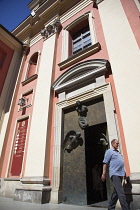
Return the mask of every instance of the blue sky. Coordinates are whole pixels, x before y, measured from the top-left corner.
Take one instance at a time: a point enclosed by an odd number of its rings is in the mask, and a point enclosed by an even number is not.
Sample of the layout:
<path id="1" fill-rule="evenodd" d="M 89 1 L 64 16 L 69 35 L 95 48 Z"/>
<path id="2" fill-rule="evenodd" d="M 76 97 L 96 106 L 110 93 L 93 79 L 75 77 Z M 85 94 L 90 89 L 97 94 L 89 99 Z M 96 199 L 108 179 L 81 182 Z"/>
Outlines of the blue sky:
<path id="1" fill-rule="evenodd" d="M 27 6 L 31 1 L 32 0 L 0 0 L 0 24 L 2 24 L 5 28 L 11 32 L 14 29 L 24 20 L 29 16 L 31 11 L 29 9 Z"/>

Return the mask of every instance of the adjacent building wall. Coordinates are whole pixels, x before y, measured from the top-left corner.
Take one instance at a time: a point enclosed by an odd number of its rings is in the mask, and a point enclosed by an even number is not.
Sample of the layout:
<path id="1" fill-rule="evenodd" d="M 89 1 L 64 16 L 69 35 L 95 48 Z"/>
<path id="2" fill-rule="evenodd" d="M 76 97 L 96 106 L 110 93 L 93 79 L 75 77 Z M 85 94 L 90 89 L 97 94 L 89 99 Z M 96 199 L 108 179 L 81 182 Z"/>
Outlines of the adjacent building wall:
<path id="1" fill-rule="evenodd" d="M 114 0 L 103 1 L 103 2 L 99 4 L 99 10 L 106 42 L 110 61 L 112 68 L 114 79 L 118 100 L 122 121 L 127 149 L 130 166 L 131 173 L 134 172 L 139 172 L 140 159 L 139 154 L 140 141 L 137 140 L 140 139 L 140 135 L 138 127 L 139 121 L 140 108 L 139 104 L 140 100 L 137 92 L 140 88 L 139 80 L 140 76 L 140 72 L 138 67 L 140 66 L 140 61 L 139 57 L 140 55 L 139 48 L 129 22 L 126 16 L 124 9 L 120 0 L 112 1 Z"/>
<path id="2" fill-rule="evenodd" d="M 4 141 L 5 134 L 10 113 L 13 97 L 14 90 L 16 86 L 16 82 L 19 71 L 20 61 L 21 63 L 22 49 L 22 43 L 11 35 L 3 26 L 0 26 L 0 37 L 1 41 L 0 45 L 1 49 L 5 54 L 5 56 L 1 58 L 2 63 L 0 73 L 1 90 L 0 93 L 0 133 L 1 131 L 0 140 L 0 155 L 1 153 Z"/>

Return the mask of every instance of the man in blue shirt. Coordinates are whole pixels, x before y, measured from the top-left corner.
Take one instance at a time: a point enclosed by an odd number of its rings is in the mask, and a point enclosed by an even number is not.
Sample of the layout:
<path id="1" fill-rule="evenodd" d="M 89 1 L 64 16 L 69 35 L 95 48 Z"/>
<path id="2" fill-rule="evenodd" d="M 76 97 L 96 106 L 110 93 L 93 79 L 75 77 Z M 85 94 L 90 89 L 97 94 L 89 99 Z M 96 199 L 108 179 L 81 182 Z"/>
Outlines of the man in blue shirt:
<path id="1" fill-rule="evenodd" d="M 106 175 L 107 165 L 109 165 L 109 174 L 114 186 L 114 190 L 112 194 L 111 199 L 109 203 L 108 210 L 115 210 L 115 207 L 118 199 L 119 199 L 121 206 L 123 210 L 129 210 L 124 191 L 122 184 L 122 180 L 125 175 L 124 165 L 124 161 L 122 156 L 118 150 L 119 143 L 118 140 L 114 139 L 111 142 L 112 148 L 107 150 L 104 157 L 103 164 L 103 171 L 101 179 L 104 182 L 106 178 Z"/>

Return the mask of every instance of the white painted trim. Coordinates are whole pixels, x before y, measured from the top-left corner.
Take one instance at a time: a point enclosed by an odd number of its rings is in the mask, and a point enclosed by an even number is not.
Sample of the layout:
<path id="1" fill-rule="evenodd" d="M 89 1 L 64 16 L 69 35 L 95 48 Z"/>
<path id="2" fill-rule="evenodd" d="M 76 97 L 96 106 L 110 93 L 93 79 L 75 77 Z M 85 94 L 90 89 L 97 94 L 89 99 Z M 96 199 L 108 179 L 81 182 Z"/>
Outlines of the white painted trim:
<path id="1" fill-rule="evenodd" d="M 34 103 L 32 115 L 32 119 L 31 123 L 29 140 L 28 147 L 28 151 L 26 161 L 25 176 L 43 176 L 44 171 L 45 157 L 46 139 L 47 135 L 49 110 L 50 94 L 50 88 L 51 84 L 53 67 L 54 61 L 54 56 L 56 44 L 56 34 L 54 34 L 54 35 L 44 41 L 42 50 L 40 63 L 39 68 L 39 72 L 35 91 L 36 93 L 34 97 Z M 36 164 L 32 164 L 35 160 Z M 39 156 L 35 155 L 37 154 L 41 154 Z"/>
<path id="2" fill-rule="evenodd" d="M 92 82 L 96 78 L 102 75 L 105 75 L 105 72 L 108 70 L 109 66 L 109 62 L 108 64 L 107 60 L 101 59 L 94 59 L 92 60 L 88 60 L 84 62 L 82 62 L 74 66 L 66 71 L 52 84 L 52 87 L 57 93 L 64 92 L 66 88 L 67 90 L 73 87 L 74 85 L 79 83 L 80 82 L 84 82 L 84 81 L 89 83 L 88 81 L 89 79 L 91 84 L 91 78 L 92 78 Z M 92 74 L 92 77 L 91 76 Z"/>
<path id="3" fill-rule="evenodd" d="M 36 67 L 35 74 L 38 74 L 38 70 L 40 57 L 41 54 L 40 51 L 35 51 L 29 58 L 27 64 L 26 63 L 26 68 L 24 77 L 24 81 L 28 79 L 27 77 L 29 65 L 30 60 L 32 56 L 36 53 L 38 53 L 38 55 Z"/>
<path id="4" fill-rule="evenodd" d="M 93 46 L 96 42 L 97 44 L 97 38 L 96 34 L 95 27 L 93 20 L 94 19 L 93 12 L 92 10 L 89 14 L 89 17 L 88 18 L 90 31 L 92 44 Z"/>
<path id="5" fill-rule="evenodd" d="M 134 0 L 135 3 L 140 13 L 140 2 L 138 0 Z"/>
<path id="6" fill-rule="evenodd" d="M 69 31 L 75 26 L 81 22 L 86 19 L 88 19 L 89 15 L 91 11 L 89 11 L 85 13 L 77 18 L 65 27 L 64 30 L 68 30 Z"/>
<path id="7" fill-rule="evenodd" d="M 69 32 L 68 31 L 63 29 L 62 32 L 62 48 L 61 61 L 63 61 L 67 59 L 68 57 L 68 38 Z"/>
<path id="8" fill-rule="evenodd" d="M 92 45 L 93 45 L 98 42 L 97 41 L 97 40 L 95 28 L 93 18 L 93 12 L 91 11 L 89 11 L 80 16 L 69 24 L 63 29 L 62 38 L 62 49 L 61 62 L 67 59 L 68 57 L 68 46 L 69 48 L 68 40 L 69 32 L 71 29 L 72 28 L 84 20 L 87 19 L 89 23 L 90 34 L 91 36 Z"/>
<path id="9" fill-rule="evenodd" d="M 71 7 L 70 10 L 65 13 L 65 14 L 60 17 L 61 24 L 62 23 L 63 23 L 72 17 L 85 8 L 90 4 L 94 2 L 91 0 L 82 0 L 84 1 L 80 1 L 80 3 L 78 3 L 75 7 L 74 5 L 72 9 Z"/>
<path id="10" fill-rule="evenodd" d="M 9 47 L 15 51 L 17 51 L 21 50 L 22 44 L 16 40 L 13 36 L 8 33 L 0 27 L 0 37 L 1 41 L 8 45 Z"/>

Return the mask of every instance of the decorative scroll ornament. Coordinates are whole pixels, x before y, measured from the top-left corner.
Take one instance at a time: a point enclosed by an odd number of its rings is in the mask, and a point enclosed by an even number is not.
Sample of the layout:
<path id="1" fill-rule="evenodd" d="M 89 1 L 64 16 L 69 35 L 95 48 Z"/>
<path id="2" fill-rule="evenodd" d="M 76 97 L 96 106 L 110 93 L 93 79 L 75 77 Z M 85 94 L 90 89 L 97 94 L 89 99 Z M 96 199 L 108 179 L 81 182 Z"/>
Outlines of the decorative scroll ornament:
<path id="1" fill-rule="evenodd" d="M 56 19 L 55 19 L 54 23 L 49 25 L 45 28 L 41 30 L 41 34 L 43 37 L 43 39 L 47 38 L 51 35 L 56 32 L 59 33 L 61 31 L 62 27 L 61 22 L 60 24 L 60 19 L 58 18 Z"/>

